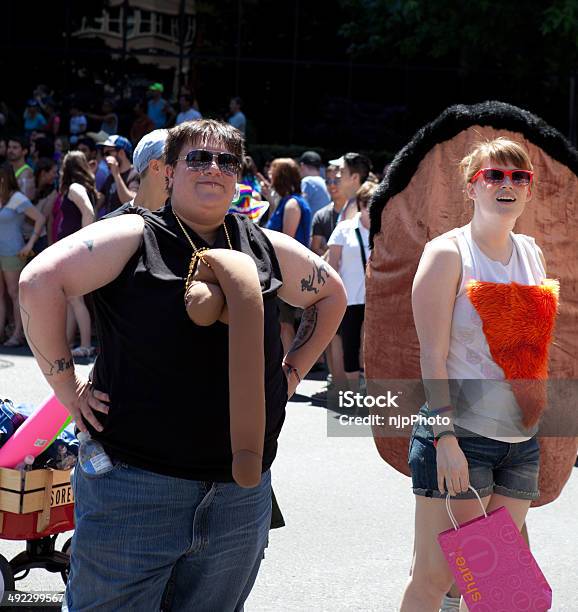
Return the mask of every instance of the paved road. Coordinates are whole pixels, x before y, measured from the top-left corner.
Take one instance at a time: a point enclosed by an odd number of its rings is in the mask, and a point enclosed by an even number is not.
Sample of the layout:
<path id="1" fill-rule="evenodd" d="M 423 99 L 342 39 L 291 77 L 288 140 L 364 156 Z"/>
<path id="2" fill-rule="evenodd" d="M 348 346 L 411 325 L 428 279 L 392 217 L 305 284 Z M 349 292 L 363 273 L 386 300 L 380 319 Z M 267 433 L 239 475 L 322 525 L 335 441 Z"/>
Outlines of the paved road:
<path id="1" fill-rule="evenodd" d="M 370 437 L 327 437 L 327 420 L 336 418 L 335 414 L 311 403 L 309 397 L 323 386 L 316 380 L 304 380 L 298 390 L 299 395 L 288 406 L 286 423 L 279 442 L 279 453 L 273 469 L 274 487 L 287 524 L 285 528 L 271 532 L 269 546 L 258 580 L 246 606 L 246 612 L 395 611 L 407 577 L 412 548 L 413 502 L 408 479 L 391 469 L 379 457 Z M 578 497 L 578 480 L 576 472 L 559 500 L 542 508 L 531 510 L 528 521 L 534 554 L 554 589 L 554 612 L 577 612 L 578 602 L 574 587 L 578 574 L 576 501 Z M 11 397 L 17 402 L 36 403 L 44 397 L 48 389 L 31 358 L 23 351 L 0 354 L 0 396 Z M 23 591 L 62 590 L 61 579 L 42 570 L 35 570 L 17 586 Z M 0 553 L 10 558 L 23 549 L 23 543 L 0 542 Z M 3 361 L 7 361 L 12 366 L 3 368 Z"/>

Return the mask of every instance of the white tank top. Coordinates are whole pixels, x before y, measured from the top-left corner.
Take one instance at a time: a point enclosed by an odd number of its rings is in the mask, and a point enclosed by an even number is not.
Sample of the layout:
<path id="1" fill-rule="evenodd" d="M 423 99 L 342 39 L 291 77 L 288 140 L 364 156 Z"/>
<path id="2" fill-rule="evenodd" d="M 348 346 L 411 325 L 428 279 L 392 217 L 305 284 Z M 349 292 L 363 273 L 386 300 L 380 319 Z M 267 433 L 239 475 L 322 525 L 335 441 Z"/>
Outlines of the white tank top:
<path id="1" fill-rule="evenodd" d="M 467 296 L 466 287 L 469 281 L 474 280 L 498 283 L 508 283 L 512 281 L 526 285 L 541 285 L 546 276 L 534 238 L 525 235 L 509 233 L 513 244 L 512 255 L 509 262 L 505 265 L 486 256 L 476 244 L 471 235 L 470 224 L 447 233 L 440 237 L 452 237 L 456 240 L 462 260 L 462 276 L 453 311 L 449 351 L 446 363 L 452 396 L 452 404 L 455 409 L 454 424 L 486 437 L 507 442 L 520 442 L 530 439 L 538 429 L 527 430 L 522 423 L 522 414 L 502 369 L 493 360 L 483 331 L 481 319 Z"/>

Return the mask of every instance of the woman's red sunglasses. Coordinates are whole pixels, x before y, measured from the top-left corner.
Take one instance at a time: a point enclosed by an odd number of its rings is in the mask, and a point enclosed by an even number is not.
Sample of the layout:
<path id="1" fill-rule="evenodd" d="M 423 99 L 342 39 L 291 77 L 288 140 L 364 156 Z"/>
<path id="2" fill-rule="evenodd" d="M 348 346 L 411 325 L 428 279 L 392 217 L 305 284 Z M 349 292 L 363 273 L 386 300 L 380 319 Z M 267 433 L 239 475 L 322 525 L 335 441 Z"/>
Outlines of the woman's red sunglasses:
<path id="1" fill-rule="evenodd" d="M 517 186 L 527 186 L 531 184 L 533 179 L 533 172 L 528 170 L 505 170 L 493 168 L 485 168 L 479 170 L 472 178 L 469 182 L 474 183 L 479 177 L 481 175 L 486 183 L 496 185 L 503 183 L 506 177 L 509 177 L 512 183 Z"/>

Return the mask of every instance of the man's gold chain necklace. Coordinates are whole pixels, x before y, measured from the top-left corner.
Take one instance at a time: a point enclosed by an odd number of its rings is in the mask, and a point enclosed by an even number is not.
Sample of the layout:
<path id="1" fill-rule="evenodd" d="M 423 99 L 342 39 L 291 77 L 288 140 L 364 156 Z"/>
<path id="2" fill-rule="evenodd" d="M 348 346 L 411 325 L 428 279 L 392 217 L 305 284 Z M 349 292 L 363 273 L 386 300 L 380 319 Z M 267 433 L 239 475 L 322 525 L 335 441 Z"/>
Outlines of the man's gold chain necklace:
<path id="1" fill-rule="evenodd" d="M 188 272 L 185 284 L 185 296 L 188 291 L 198 260 L 200 260 L 210 268 L 210 264 L 204 259 L 204 254 L 210 250 L 208 247 L 197 248 L 189 234 L 185 228 L 178 215 L 173 211 L 173 213 L 183 233 L 193 249 L 193 254 L 190 261 Z M 223 221 L 223 226 L 229 249 L 233 250 L 227 227 L 225 221 Z"/>

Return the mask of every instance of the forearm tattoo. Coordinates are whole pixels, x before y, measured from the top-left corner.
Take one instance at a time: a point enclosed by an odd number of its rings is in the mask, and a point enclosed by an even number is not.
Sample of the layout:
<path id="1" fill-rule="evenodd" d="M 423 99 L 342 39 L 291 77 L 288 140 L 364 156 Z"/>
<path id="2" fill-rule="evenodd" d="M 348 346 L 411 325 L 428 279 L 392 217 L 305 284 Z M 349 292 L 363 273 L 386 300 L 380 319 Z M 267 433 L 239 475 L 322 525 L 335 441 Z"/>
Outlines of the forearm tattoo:
<path id="1" fill-rule="evenodd" d="M 92 251 L 94 247 L 94 241 L 92 240 L 87 240 L 82 242 L 84 242 L 84 243 L 87 247 L 90 253 Z"/>
<path id="2" fill-rule="evenodd" d="M 299 349 L 307 343 L 314 334 L 317 324 L 318 313 L 317 306 L 314 304 L 303 311 L 301 322 L 296 334 L 295 339 L 289 351 L 289 354 Z"/>
<path id="3" fill-rule="evenodd" d="M 329 275 L 329 270 L 327 265 L 322 260 L 319 264 L 317 261 L 311 261 L 312 271 L 307 277 L 301 279 L 301 292 L 314 292 L 315 294 L 319 293 L 320 287 L 324 286 Z"/>
<path id="4" fill-rule="evenodd" d="M 65 358 L 61 358 L 54 361 L 54 365 L 56 368 L 56 373 L 60 373 L 74 367 L 74 361 L 72 357 L 68 360 Z"/>
<path id="5" fill-rule="evenodd" d="M 74 362 L 71 356 L 68 360 L 64 357 L 54 360 L 50 360 L 42 354 L 42 353 L 34 343 L 30 334 L 30 315 L 20 304 L 20 308 L 23 324 L 23 329 L 29 345 L 34 351 L 35 355 L 37 355 L 40 368 L 45 377 L 51 377 L 53 376 L 74 368 Z"/>

